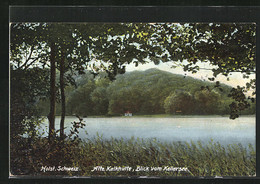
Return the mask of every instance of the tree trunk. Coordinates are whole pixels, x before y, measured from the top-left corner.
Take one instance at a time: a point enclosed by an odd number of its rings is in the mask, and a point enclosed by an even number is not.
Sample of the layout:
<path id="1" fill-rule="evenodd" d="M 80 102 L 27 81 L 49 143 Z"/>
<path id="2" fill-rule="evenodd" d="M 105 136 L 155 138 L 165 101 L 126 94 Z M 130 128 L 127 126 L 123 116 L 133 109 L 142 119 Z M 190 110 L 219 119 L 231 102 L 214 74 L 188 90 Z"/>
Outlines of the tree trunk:
<path id="1" fill-rule="evenodd" d="M 55 46 L 53 42 L 51 45 L 50 66 L 50 111 L 48 116 L 49 122 L 49 142 L 50 140 L 51 142 L 55 135 L 55 119 L 56 95 L 56 87 L 55 82 L 56 76 L 55 51 Z"/>
<path id="2" fill-rule="evenodd" d="M 64 64 L 65 60 L 64 53 L 62 53 L 62 57 L 60 61 L 60 83 L 61 99 L 61 112 L 60 129 L 60 138 L 63 139 L 64 137 L 64 128 L 65 112 L 65 95 L 64 88 L 65 90 L 64 77 L 65 69 Z"/>

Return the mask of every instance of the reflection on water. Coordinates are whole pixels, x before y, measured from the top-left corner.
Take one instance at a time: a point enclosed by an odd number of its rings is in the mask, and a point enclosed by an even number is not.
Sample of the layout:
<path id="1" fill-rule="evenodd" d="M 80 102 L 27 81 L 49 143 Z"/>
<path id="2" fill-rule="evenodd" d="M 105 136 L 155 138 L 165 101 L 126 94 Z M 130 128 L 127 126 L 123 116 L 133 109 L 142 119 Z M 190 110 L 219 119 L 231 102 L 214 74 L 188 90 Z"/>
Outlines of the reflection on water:
<path id="1" fill-rule="evenodd" d="M 80 130 L 79 137 L 83 139 L 89 138 L 90 139 L 98 134 L 103 136 L 104 139 L 110 139 L 111 137 L 118 138 L 131 138 L 132 136 L 142 138 L 155 138 L 159 141 L 165 141 L 169 142 L 174 141 L 197 141 L 199 140 L 206 143 L 212 139 L 219 142 L 224 145 L 235 143 L 239 143 L 246 145 L 249 143 L 255 145 L 255 117 L 240 117 L 234 120 L 230 120 L 228 117 L 208 116 L 188 116 L 186 117 L 160 118 L 128 117 L 100 118 L 83 118 L 86 124 L 85 128 Z M 65 132 L 69 133 L 72 122 L 78 119 L 74 117 L 66 117 L 65 124 Z M 46 118 L 41 130 L 47 130 L 48 122 Z M 56 129 L 59 129 L 60 118 L 56 117 Z"/>

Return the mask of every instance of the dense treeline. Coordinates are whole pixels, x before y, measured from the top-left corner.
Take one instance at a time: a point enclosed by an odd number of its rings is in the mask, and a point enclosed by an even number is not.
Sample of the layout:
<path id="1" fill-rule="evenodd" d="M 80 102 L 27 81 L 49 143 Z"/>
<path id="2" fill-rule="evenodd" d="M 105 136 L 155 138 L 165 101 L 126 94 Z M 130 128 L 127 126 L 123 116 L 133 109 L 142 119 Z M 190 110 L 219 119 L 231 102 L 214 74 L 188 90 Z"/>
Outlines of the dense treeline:
<path id="1" fill-rule="evenodd" d="M 165 113 L 170 114 L 201 115 L 214 114 L 224 115 L 229 113 L 229 106 L 232 102 L 232 98 L 227 97 L 232 87 L 222 84 L 216 87 L 216 83 L 211 83 L 181 75 L 174 74 L 156 69 L 150 69 L 145 71 L 136 71 L 130 72 L 117 76 L 116 80 L 112 82 L 103 75 L 98 76 L 94 78 L 89 72 L 82 76 L 75 77 L 76 87 L 72 86 L 68 86 L 65 91 L 67 98 L 66 103 L 67 115 L 74 115 L 76 114 L 81 116 L 98 115 L 123 115 L 127 110 L 135 114 L 161 114 Z M 48 101 L 39 101 L 38 106 L 43 115 L 47 115 L 48 111 Z M 251 114 L 255 113 L 254 104 L 251 104 L 251 108 L 241 113 L 245 114 Z M 57 107 L 56 113 L 60 114 L 60 109 Z"/>

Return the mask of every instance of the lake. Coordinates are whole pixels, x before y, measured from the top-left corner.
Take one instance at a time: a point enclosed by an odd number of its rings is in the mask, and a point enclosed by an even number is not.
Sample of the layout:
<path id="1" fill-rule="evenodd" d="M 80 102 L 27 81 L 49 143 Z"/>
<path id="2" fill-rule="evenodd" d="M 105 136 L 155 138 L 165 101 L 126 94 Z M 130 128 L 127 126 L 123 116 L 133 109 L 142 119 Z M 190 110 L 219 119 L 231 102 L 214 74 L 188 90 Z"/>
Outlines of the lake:
<path id="1" fill-rule="evenodd" d="M 100 118 L 84 118 L 86 126 L 79 131 L 79 137 L 83 139 L 92 139 L 98 134 L 103 136 L 103 139 L 110 139 L 111 137 L 118 138 L 123 138 L 130 139 L 132 136 L 147 139 L 151 139 L 155 138 L 159 141 L 165 142 L 178 141 L 202 141 L 202 143 L 207 143 L 212 139 L 219 142 L 220 144 L 225 145 L 235 143 L 240 143 L 245 146 L 246 146 L 250 143 L 255 146 L 255 116 L 248 116 L 240 117 L 234 120 L 230 120 L 228 117 L 214 116 L 183 116 L 159 118 L 143 117 L 136 117 L 122 117 Z M 74 117 L 66 117 L 65 122 L 65 132 L 69 132 L 71 125 L 72 122 L 78 119 Z M 47 130 L 48 120 L 46 118 L 40 130 Z M 55 128 L 59 130 L 60 117 L 56 117 L 56 124 Z M 46 137 L 47 133 L 44 134 Z"/>

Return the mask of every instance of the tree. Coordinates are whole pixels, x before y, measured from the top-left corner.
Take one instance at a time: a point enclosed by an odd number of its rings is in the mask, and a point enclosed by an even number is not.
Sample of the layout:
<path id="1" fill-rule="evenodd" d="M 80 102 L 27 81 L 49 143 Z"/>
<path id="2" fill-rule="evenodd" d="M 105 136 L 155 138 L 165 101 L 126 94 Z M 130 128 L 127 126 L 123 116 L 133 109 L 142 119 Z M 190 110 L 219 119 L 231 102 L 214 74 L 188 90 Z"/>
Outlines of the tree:
<path id="1" fill-rule="evenodd" d="M 219 112 L 221 97 L 220 99 L 220 94 L 213 90 L 206 89 L 202 89 L 202 90 L 195 92 L 194 97 L 197 109 L 196 107 L 196 109 L 197 113 L 202 114 L 218 114 Z"/>
<path id="2" fill-rule="evenodd" d="M 21 69 L 19 70 L 25 70 L 29 68 L 40 68 L 50 67 L 50 112 L 48 116 L 49 122 L 49 138 L 53 137 L 54 133 L 55 117 L 56 88 L 56 61 L 58 58 L 57 51 L 58 47 L 57 43 L 59 39 L 55 34 L 55 27 L 50 27 L 46 24 L 20 23 L 12 24 L 11 31 L 11 59 L 13 63 L 13 70 Z"/>
<path id="3" fill-rule="evenodd" d="M 73 71 L 77 70 L 79 74 L 84 73 L 84 69 L 90 69 L 95 76 L 102 70 L 107 72 L 109 78 L 113 80 L 117 74 L 125 72 L 125 65 L 132 62 L 139 63 L 145 63 L 144 59 L 148 56 L 146 51 L 141 48 L 147 41 L 147 34 L 142 30 L 149 30 L 150 24 L 66 24 L 28 23 L 14 23 L 11 28 L 11 40 L 12 60 L 15 64 L 17 68 L 27 69 L 29 67 L 52 67 L 50 81 L 50 113 L 48 117 L 50 124 L 50 135 L 54 131 L 55 117 L 55 103 L 54 96 L 56 92 L 54 68 L 60 69 L 60 87 L 62 111 L 62 115 L 60 125 L 60 134 L 63 135 L 65 112 L 65 97 L 64 92 L 65 84 L 63 78 L 67 70 Z M 30 52 L 28 59 L 26 56 L 28 52 Z M 94 60 L 96 62 L 90 62 Z"/>
<path id="4" fill-rule="evenodd" d="M 81 116 L 85 116 L 92 115 L 93 113 L 93 109 L 94 105 L 91 99 L 91 93 L 94 91 L 95 87 L 94 81 L 90 79 L 87 83 L 83 85 L 78 87 L 72 94 L 68 99 L 67 104 L 68 110 L 72 113 L 70 114 L 75 114 Z"/>
<path id="5" fill-rule="evenodd" d="M 108 107 L 109 101 L 107 91 L 107 87 L 109 86 L 110 82 L 108 79 L 102 78 L 100 78 L 95 81 L 95 83 L 96 87 L 94 91 L 90 94 L 91 98 L 92 101 L 94 105 L 93 110 L 95 115 L 104 115 L 108 113 Z"/>
<path id="6" fill-rule="evenodd" d="M 38 108 L 36 106 L 37 101 L 42 97 L 45 96 L 48 90 L 45 85 L 44 80 L 48 80 L 49 72 L 45 70 L 38 68 L 31 69 L 27 69 L 26 71 L 18 70 L 12 71 L 10 78 L 10 95 L 11 93 L 10 102 L 10 153 L 10 171 L 13 173 L 19 171 L 22 173 L 25 172 L 28 167 L 24 167 L 24 163 L 21 161 L 24 159 L 24 155 L 28 153 L 24 151 L 31 150 L 35 142 L 35 138 L 39 135 L 37 129 L 43 119 L 40 115 Z M 23 153 L 20 148 L 24 149 Z M 23 154 L 23 157 L 18 156 Z"/>
<path id="7" fill-rule="evenodd" d="M 201 69 L 199 65 L 200 62 L 207 62 L 213 67 L 208 69 L 213 72 L 213 78 L 209 79 L 213 81 L 219 74 L 226 76 L 228 81 L 228 76 L 232 75 L 232 73 L 237 72 L 243 74 L 244 78 L 248 78 L 252 74 L 256 74 L 255 56 L 256 58 L 256 24 L 252 23 L 246 24 L 235 23 L 229 24 L 216 24 L 192 23 L 190 24 L 180 24 L 176 30 L 172 29 L 172 24 L 165 26 L 160 26 L 164 28 L 158 35 L 158 39 L 164 39 L 161 44 L 165 49 L 165 52 L 168 56 L 165 61 L 174 61 L 174 66 L 182 66 L 185 71 L 189 71 L 195 73 Z M 233 88 L 230 95 L 235 101 L 230 105 L 231 109 L 230 119 L 235 119 L 240 111 L 249 108 L 245 93 L 250 90 L 254 90 L 249 98 L 253 103 L 255 99 L 255 79 L 251 79 L 249 83 L 242 87 Z"/>
<path id="8" fill-rule="evenodd" d="M 25 71 L 21 70 L 17 70 L 13 71 L 10 77 L 11 86 L 10 87 L 11 98 L 10 99 L 10 112 L 11 110 L 10 118 L 11 136 L 10 134 L 11 141 L 16 139 L 26 133 L 30 128 L 32 131 L 36 131 L 32 128 L 37 126 L 41 120 L 40 117 L 38 121 L 34 121 L 36 116 L 40 116 L 38 109 L 36 107 L 36 103 L 48 93 L 48 89 L 44 81 L 49 79 L 49 72 L 46 70 L 38 68 L 32 68 L 34 69 L 29 69 Z"/>
<path id="9" fill-rule="evenodd" d="M 36 62 L 40 60 L 40 57 L 43 61 L 48 59 L 48 55 L 45 49 L 37 44 L 37 35 L 42 33 L 36 33 L 34 29 L 38 24 L 31 24 L 31 29 L 25 29 L 29 24 L 26 23 L 22 25 L 20 24 L 11 24 L 10 57 L 10 63 L 11 99 L 11 115 L 10 113 L 11 121 L 10 125 L 12 129 L 11 133 L 17 133 L 17 135 L 22 135 L 25 131 L 18 131 L 26 128 L 25 122 L 31 124 L 28 126 L 31 126 L 38 121 L 27 121 L 25 120 L 35 119 L 32 117 L 37 115 L 37 112 L 35 108 L 35 104 L 40 98 L 44 98 L 49 92 L 48 85 L 44 82 L 49 80 L 49 71 L 44 68 L 34 67 Z M 13 134 L 11 137 L 15 137 Z"/>
<path id="10" fill-rule="evenodd" d="M 194 100 L 191 94 L 187 92 L 182 91 L 178 91 L 171 94 L 165 99 L 164 104 L 165 112 L 169 114 L 193 114 L 195 110 L 195 105 Z"/>

